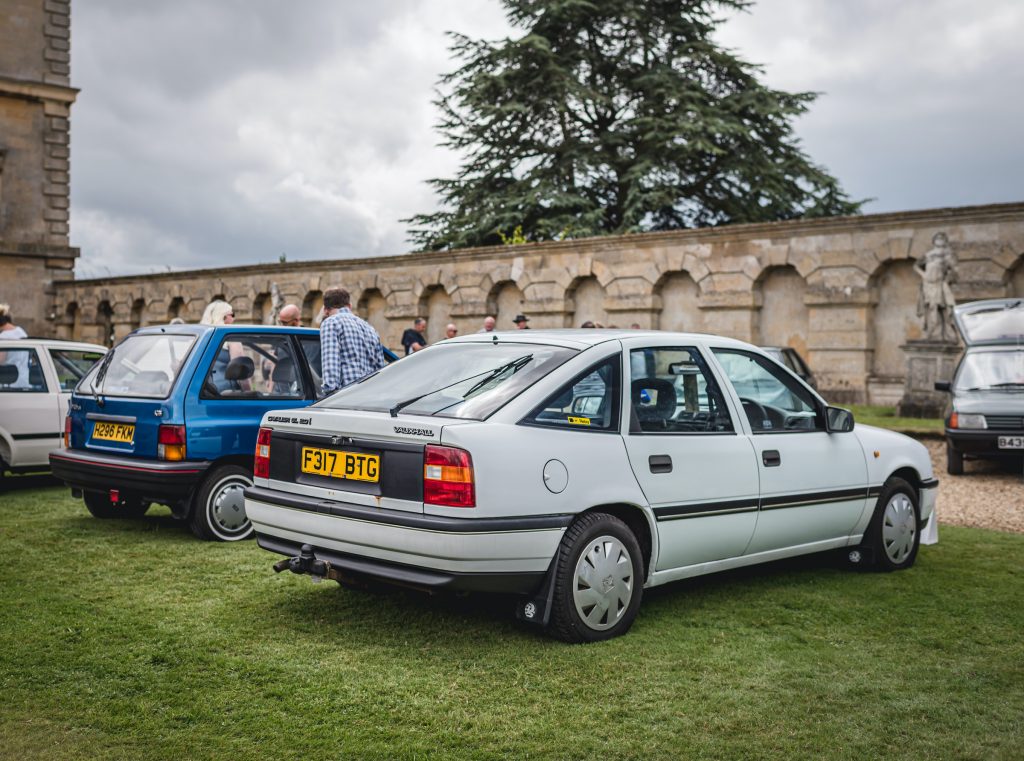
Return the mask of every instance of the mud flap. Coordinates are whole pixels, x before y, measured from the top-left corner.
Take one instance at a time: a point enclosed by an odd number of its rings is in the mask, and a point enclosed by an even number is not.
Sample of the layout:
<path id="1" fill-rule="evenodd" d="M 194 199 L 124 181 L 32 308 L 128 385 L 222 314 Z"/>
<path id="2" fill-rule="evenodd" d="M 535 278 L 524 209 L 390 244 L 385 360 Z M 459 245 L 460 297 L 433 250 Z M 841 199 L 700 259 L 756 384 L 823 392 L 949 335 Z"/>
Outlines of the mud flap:
<path id="1" fill-rule="evenodd" d="M 556 557 L 552 561 L 536 594 L 519 602 L 516 609 L 516 619 L 526 623 L 546 627 L 550 620 L 555 582 L 555 573 Z"/>

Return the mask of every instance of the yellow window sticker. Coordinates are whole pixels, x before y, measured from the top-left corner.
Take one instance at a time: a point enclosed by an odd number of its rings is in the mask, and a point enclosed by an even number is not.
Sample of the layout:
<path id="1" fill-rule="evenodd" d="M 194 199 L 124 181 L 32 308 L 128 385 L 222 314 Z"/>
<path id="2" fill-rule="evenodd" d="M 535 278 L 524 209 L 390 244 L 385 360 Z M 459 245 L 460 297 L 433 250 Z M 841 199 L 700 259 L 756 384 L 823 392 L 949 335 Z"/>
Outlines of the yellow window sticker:
<path id="1" fill-rule="evenodd" d="M 579 425 L 588 426 L 592 424 L 590 418 L 584 417 L 574 417 L 570 416 L 568 419 L 569 424 L 574 425 Z"/>

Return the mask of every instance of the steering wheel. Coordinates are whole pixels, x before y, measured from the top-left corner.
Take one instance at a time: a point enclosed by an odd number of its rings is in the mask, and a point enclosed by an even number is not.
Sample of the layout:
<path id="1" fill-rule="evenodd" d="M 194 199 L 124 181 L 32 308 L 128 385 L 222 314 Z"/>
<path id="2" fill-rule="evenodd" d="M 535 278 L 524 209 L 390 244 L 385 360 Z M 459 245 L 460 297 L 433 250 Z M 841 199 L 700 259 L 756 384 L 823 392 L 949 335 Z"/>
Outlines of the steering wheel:
<path id="1" fill-rule="evenodd" d="M 740 400 L 751 426 L 752 430 L 766 430 L 765 422 L 770 428 L 771 424 L 771 420 L 764 406 L 754 400 L 749 398 L 741 397 Z M 752 417 L 752 412 L 757 414 L 758 418 Z"/>

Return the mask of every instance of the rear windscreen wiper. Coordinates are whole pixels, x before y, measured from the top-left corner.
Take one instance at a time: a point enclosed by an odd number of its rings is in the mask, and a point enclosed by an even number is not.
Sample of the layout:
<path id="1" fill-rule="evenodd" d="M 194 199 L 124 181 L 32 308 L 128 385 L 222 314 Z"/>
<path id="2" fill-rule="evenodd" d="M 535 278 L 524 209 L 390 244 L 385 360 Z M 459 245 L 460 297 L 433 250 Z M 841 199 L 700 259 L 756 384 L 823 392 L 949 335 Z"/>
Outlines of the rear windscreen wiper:
<path id="1" fill-rule="evenodd" d="M 533 357 L 532 353 L 518 358 L 500 367 L 496 368 L 492 371 L 484 378 L 473 386 L 463 395 L 463 399 L 467 398 L 507 371 L 511 370 L 513 374 L 530 362 Z"/>
<path id="2" fill-rule="evenodd" d="M 495 369 L 484 371 L 456 381 L 441 388 L 430 391 L 410 399 L 399 402 L 388 410 L 392 418 L 396 417 L 398 412 L 424 398 L 431 395 L 468 381 L 481 375 L 488 375 L 483 381 L 475 385 L 463 398 L 467 397 L 472 391 L 488 382 L 501 373 L 513 366 L 517 370 L 531 360 L 533 356 L 532 354 L 521 357 Z"/>
<path id="3" fill-rule="evenodd" d="M 102 397 L 102 392 L 103 382 L 115 351 L 113 347 L 105 356 L 97 370 L 96 374 L 90 382 L 91 390 L 97 398 L 97 403 L 102 407 L 104 403 Z M 99 389 L 97 389 L 97 381 L 99 384 Z"/>

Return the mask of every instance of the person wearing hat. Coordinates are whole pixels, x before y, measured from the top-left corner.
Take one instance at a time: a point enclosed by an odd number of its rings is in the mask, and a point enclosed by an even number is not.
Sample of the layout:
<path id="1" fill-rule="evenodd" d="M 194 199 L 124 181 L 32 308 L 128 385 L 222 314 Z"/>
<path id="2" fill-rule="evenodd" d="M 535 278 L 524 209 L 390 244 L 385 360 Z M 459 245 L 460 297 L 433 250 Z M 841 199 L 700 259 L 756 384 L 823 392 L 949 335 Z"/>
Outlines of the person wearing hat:
<path id="1" fill-rule="evenodd" d="M 513 321 L 519 330 L 529 329 L 528 322 L 529 318 L 522 314 L 517 314 Z"/>

